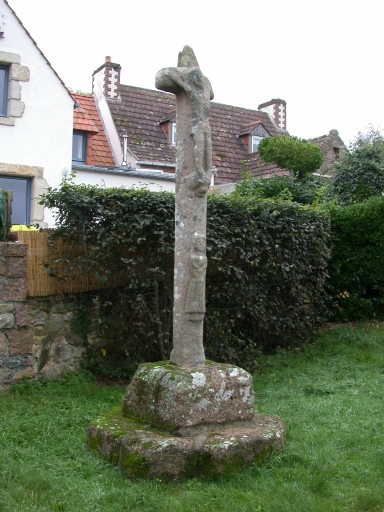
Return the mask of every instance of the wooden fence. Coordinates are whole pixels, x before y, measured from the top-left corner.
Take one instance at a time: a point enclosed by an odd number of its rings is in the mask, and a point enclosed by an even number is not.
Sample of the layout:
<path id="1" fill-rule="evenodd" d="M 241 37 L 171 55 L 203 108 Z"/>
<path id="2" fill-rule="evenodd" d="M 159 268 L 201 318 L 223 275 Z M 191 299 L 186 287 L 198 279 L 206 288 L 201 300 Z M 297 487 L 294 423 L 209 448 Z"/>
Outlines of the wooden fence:
<path id="1" fill-rule="evenodd" d="M 62 281 L 50 276 L 48 270 L 44 267 L 43 262 L 48 262 L 57 257 L 52 248 L 48 243 L 49 231 L 40 232 L 38 231 L 19 231 L 17 233 L 19 242 L 28 244 L 27 265 L 28 296 L 43 296 L 55 295 L 63 293 L 77 293 L 106 288 L 112 288 L 121 285 L 121 277 L 114 276 L 110 276 L 107 282 L 103 283 L 94 277 L 87 276 L 79 273 L 75 275 L 75 279 L 69 279 Z M 69 256 L 81 252 L 82 247 L 75 247 L 64 244 L 62 240 L 59 239 L 55 241 L 55 247 L 59 252 L 60 258 L 64 259 Z M 65 269 L 64 264 L 60 264 L 59 268 L 63 273 Z"/>

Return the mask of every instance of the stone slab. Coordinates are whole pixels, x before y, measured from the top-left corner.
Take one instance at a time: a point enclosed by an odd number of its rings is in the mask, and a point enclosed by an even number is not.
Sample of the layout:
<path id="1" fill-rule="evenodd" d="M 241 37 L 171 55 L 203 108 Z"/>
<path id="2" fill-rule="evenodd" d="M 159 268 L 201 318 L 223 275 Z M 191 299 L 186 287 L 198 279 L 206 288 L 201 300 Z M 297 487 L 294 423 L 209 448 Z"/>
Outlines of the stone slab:
<path id="1" fill-rule="evenodd" d="M 140 366 L 127 389 L 123 399 L 122 406 L 123 416 L 134 418 L 171 431 L 200 424 L 220 423 L 251 419 L 254 411 L 254 398 L 252 376 L 243 369 L 233 365 L 209 362 L 205 365 L 192 368 L 185 368 L 166 362 L 146 363 Z"/>
<path id="2" fill-rule="evenodd" d="M 33 335 L 31 331 L 20 331 L 15 330 L 7 332 L 7 337 L 9 341 L 9 355 L 14 356 L 27 354 L 31 354 L 32 352 L 33 339 Z"/>
<path id="3" fill-rule="evenodd" d="M 0 314 L 8 313 L 12 313 L 15 311 L 15 307 L 14 304 L 0 304 Z"/>
<path id="4" fill-rule="evenodd" d="M 1 299 L 4 301 L 25 302 L 28 294 L 28 284 L 27 279 L 21 278 L 14 279 L 5 279 L 1 293 Z"/>
<path id="5" fill-rule="evenodd" d="M 13 64 L 10 69 L 10 75 L 9 79 L 12 80 L 24 81 L 23 82 L 29 81 L 30 77 L 30 71 L 28 67 L 20 65 L 21 64 Z"/>
<path id="6" fill-rule="evenodd" d="M 19 242 L 15 242 L 13 243 L 8 243 L 7 246 L 7 256 L 10 257 L 25 257 L 27 254 L 28 248 L 28 244 L 26 244 Z"/>
<path id="7" fill-rule="evenodd" d="M 7 276 L 11 278 L 25 278 L 27 275 L 27 262 L 25 258 L 15 257 L 10 257 L 8 260 L 8 265 Z"/>
<path id="8" fill-rule="evenodd" d="M 15 312 L 16 324 L 20 327 L 28 327 L 30 324 L 28 312 L 28 308 L 26 304 L 19 304 L 15 306 Z"/>
<path id="9" fill-rule="evenodd" d="M 15 53 L 0 51 L 0 61 L 4 63 L 19 64 L 20 64 L 21 60 L 21 56 Z"/>
<path id="10" fill-rule="evenodd" d="M 199 429 L 192 435 L 180 437 L 124 417 L 120 408 L 113 408 L 101 415 L 90 424 L 87 430 L 86 445 L 88 449 L 96 451 L 109 462 L 116 465 L 129 477 L 148 477 L 168 479 L 175 479 L 212 476 L 238 470 L 252 463 L 261 461 L 269 456 L 272 451 L 280 451 L 283 447 L 285 436 L 285 424 L 279 417 L 255 413 L 252 420 L 227 424 L 207 426 L 203 429 Z"/>
<path id="11" fill-rule="evenodd" d="M 15 322 L 15 318 L 13 314 L 9 313 L 3 313 L 5 314 L 0 314 L 0 329 L 9 329 L 13 327 Z"/>

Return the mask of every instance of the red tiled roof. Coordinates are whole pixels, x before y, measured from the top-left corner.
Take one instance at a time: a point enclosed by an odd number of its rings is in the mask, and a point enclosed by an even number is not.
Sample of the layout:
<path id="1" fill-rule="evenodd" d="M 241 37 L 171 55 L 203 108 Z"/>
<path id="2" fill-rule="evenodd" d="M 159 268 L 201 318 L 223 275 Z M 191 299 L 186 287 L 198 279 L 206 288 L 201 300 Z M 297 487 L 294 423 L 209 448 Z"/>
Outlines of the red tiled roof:
<path id="1" fill-rule="evenodd" d="M 175 164 L 175 148 L 170 145 L 161 124 L 174 117 L 176 104 L 175 95 L 126 85 L 121 85 L 121 100 L 107 99 L 110 110 L 120 137 L 125 131 L 128 136 L 128 147 L 138 161 L 152 161 L 170 164 Z M 280 135 L 286 133 L 276 128 L 267 113 L 262 111 L 245 109 L 211 102 L 210 124 L 212 132 L 213 164 L 218 170 L 214 179 L 220 182 L 233 182 L 238 178 L 241 161 L 251 157 L 245 145 L 239 136 L 245 125 L 250 125 L 251 130 L 260 122 L 272 136 Z"/>
<path id="2" fill-rule="evenodd" d="M 107 99 L 110 109 L 117 130 L 120 136 L 126 132 L 128 136 L 128 148 L 133 154 L 138 161 L 152 161 L 170 164 L 175 164 L 175 148 L 170 145 L 160 123 L 163 118 L 168 115 L 170 110 L 175 110 L 175 96 L 167 93 L 129 86 L 121 85 L 121 100 L 117 100 Z"/>
<path id="3" fill-rule="evenodd" d="M 252 173 L 256 178 L 267 178 L 278 175 L 281 176 L 289 175 L 292 173 L 288 170 L 280 167 L 273 163 L 267 163 L 262 159 L 258 153 L 254 153 L 249 155 L 249 157 L 246 162 L 245 167 L 247 171 Z"/>
<path id="4" fill-rule="evenodd" d="M 248 161 L 259 155 L 249 153 L 247 148 L 242 140 L 239 136 L 244 125 L 254 123 L 259 120 L 271 136 L 277 136 L 285 133 L 276 128 L 268 114 L 264 112 L 215 103 L 211 103 L 210 123 L 212 132 L 213 164 L 218 170 L 215 179 L 218 182 L 231 182 L 236 181 L 239 177 L 239 170 L 242 165 L 242 161 Z"/>
<path id="5" fill-rule="evenodd" d="M 77 106 L 74 110 L 73 122 L 73 126 L 74 130 L 78 130 L 90 132 L 95 134 L 99 132 L 96 126 L 81 106 Z"/>
<path id="6" fill-rule="evenodd" d="M 109 144 L 100 118 L 96 106 L 93 96 L 82 94 L 72 94 L 72 96 L 76 102 L 81 105 L 74 110 L 74 129 L 93 132 L 95 134 L 91 137 L 92 151 L 92 164 L 98 166 L 116 167 L 116 164 L 113 158 Z"/>

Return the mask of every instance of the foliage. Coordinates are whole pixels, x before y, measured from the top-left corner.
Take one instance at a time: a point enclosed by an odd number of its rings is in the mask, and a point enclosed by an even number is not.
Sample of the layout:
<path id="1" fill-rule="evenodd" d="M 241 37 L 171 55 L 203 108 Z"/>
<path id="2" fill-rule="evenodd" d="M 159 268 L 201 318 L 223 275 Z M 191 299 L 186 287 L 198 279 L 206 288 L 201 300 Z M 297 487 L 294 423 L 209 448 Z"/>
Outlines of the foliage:
<path id="1" fill-rule="evenodd" d="M 111 330 L 117 322 L 122 330 L 118 340 L 129 340 L 140 348 L 137 354 L 138 359 L 165 359 L 169 356 L 172 301 L 174 216 L 174 195 L 166 192 L 152 193 L 145 189 L 109 189 L 88 185 L 76 185 L 70 180 L 66 180 L 59 189 L 49 189 L 43 200 L 45 206 L 55 209 L 58 228 L 51 234 L 51 241 L 61 237 L 69 244 L 83 249 L 65 260 L 67 275 L 59 276 L 54 266 L 64 262 L 59 254 L 50 270 L 52 275 L 67 278 L 79 271 L 83 274 L 94 275 L 104 283 L 111 275 L 119 277 L 124 287 L 114 291 L 95 294 L 93 306 L 98 307 L 103 318 L 101 330 Z"/>
<path id="2" fill-rule="evenodd" d="M 272 349 L 306 340 L 320 319 L 323 289 L 329 252 L 329 217 L 311 208 L 281 201 L 255 201 L 244 198 L 214 195 L 208 202 L 207 254 L 209 263 L 207 277 L 207 310 L 205 326 L 205 341 L 207 357 L 220 361 L 233 362 L 251 368 L 259 351 Z M 84 251 L 67 259 L 69 274 L 76 269 L 95 274 L 102 279 L 111 274 L 121 275 L 121 289 L 95 293 L 93 304 L 99 308 L 100 329 L 117 331 L 119 359 L 132 367 L 142 360 L 167 359 L 172 346 L 173 247 L 174 225 L 174 196 L 170 193 L 152 193 L 146 190 L 108 189 L 74 184 L 67 180 L 61 188 L 49 191 L 44 198 L 44 205 L 56 209 L 59 228 L 52 234 L 52 242 L 60 236 L 73 245 L 84 247 Z M 99 352 L 94 359 L 101 368 L 108 360 Z M 113 350 L 108 346 L 109 367 L 114 367 Z M 60 259 L 58 254 L 51 271 Z"/>
<path id="3" fill-rule="evenodd" d="M 367 133 L 363 133 L 359 132 L 354 142 L 350 145 L 349 152 L 344 152 L 339 160 L 335 163 L 336 173 L 333 182 L 333 188 L 339 199 L 341 204 L 351 204 L 357 202 L 361 202 L 375 195 L 381 195 L 384 191 L 384 138 L 380 132 L 371 127 Z"/>
<path id="4" fill-rule="evenodd" d="M 267 197 L 272 197 L 296 201 L 301 203 L 306 202 L 319 205 L 331 213 L 332 255 L 328 268 L 329 278 L 326 287 L 328 310 L 331 314 L 330 318 L 346 321 L 384 316 L 384 267 L 383 263 L 384 217 L 384 199 L 381 195 L 364 202 L 348 206 L 338 206 L 338 201 L 332 194 L 332 189 L 324 185 L 324 178 L 310 178 L 305 181 L 287 177 L 275 177 L 268 179 L 259 179 L 249 178 L 238 183 L 236 188 L 235 195 L 255 200 Z"/>
<path id="5" fill-rule="evenodd" d="M 331 209 L 333 248 L 329 268 L 330 279 L 327 285 L 327 289 L 330 296 L 333 317 L 344 321 L 365 318 L 384 317 L 384 267 L 383 263 L 384 245 L 384 198 L 380 196 L 372 198 L 364 202 L 342 207 L 335 207 Z"/>
<path id="6" fill-rule="evenodd" d="M 240 199 L 229 196 L 213 196 L 209 202 L 208 215 L 208 251 L 206 337 L 207 349 L 213 359 L 237 362 L 234 358 L 243 348 L 247 353 L 251 350 L 272 350 L 279 346 L 287 346 L 306 340 L 320 318 L 322 310 L 322 290 L 327 275 L 326 270 L 329 254 L 328 246 L 330 231 L 329 217 L 312 208 L 285 201 L 257 201 L 247 198 Z"/>
<path id="7" fill-rule="evenodd" d="M 247 178 L 237 182 L 234 197 L 247 197 L 257 199 L 273 198 L 276 199 L 284 199 L 297 202 L 301 204 L 317 204 L 331 199 L 328 191 L 326 179 L 320 177 L 310 176 L 303 181 L 293 177 L 281 176 L 259 179 L 247 176 Z"/>
<path id="8" fill-rule="evenodd" d="M 76 512 L 80 510 L 96 512 L 166 512 L 174 510 L 185 512 L 289 512 L 343 512 L 381 511 L 384 507 L 384 488 L 382 484 L 384 468 L 384 438 L 382 404 L 382 388 L 384 361 L 384 327 L 379 325 L 340 326 L 324 333 L 301 351 L 281 351 L 277 354 L 258 357 L 259 371 L 254 378 L 257 410 L 263 413 L 280 415 L 286 422 L 288 433 L 283 453 L 228 477 L 209 480 L 194 479 L 183 482 L 164 482 L 159 479 L 132 480 L 124 477 L 120 471 L 93 453 L 84 449 L 85 429 L 101 411 L 120 405 L 124 387 L 97 385 L 79 374 L 69 374 L 56 379 L 37 382 L 24 379 L 9 392 L 0 393 L 0 444 L 1 460 L 0 483 L 0 509 L 4 512 Z"/>
<path id="9" fill-rule="evenodd" d="M 282 136 L 277 137 L 266 137 L 262 139 L 258 147 L 259 154 L 264 161 L 268 163 L 272 162 L 285 169 L 291 170 L 296 178 L 303 179 L 320 167 L 323 161 L 322 151 L 317 145 L 302 139 L 296 137 Z"/>

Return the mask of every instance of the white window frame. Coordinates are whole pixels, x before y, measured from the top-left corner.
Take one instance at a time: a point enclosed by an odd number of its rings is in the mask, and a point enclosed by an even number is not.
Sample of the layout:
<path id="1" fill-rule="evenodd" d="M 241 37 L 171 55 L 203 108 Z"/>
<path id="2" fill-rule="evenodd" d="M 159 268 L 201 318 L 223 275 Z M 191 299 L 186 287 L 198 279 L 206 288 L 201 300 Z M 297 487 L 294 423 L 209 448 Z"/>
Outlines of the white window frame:
<path id="1" fill-rule="evenodd" d="M 172 146 L 176 146 L 177 137 L 176 128 L 176 123 L 174 122 L 169 123 L 171 124 L 170 136 L 171 144 Z"/>
<path id="2" fill-rule="evenodd" d="M 260 142 L 264 137 L 263 137 L 256 135 L 252 135 L 251 138 L 251 153 L 255 153 L 258 152 L 258 146 Z M 255 147 L 255 143 L 257 142 L 256 149 Z"/>

